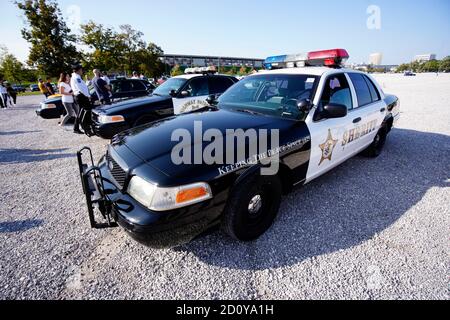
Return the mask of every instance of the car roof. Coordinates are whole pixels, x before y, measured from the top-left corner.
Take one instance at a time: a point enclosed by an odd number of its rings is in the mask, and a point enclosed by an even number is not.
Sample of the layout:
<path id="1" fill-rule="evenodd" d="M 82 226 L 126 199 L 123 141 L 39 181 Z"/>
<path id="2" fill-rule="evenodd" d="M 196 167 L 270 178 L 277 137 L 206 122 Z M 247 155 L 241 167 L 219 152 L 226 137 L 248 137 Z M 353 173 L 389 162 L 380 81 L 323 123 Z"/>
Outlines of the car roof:
<path id="1" fill-rule="evenodd" d="M 303 67 L 299 68 L 288 68 L 272 70 L 263 70 L 251 76 L 254 76 L 264 74 L 282 74 L 303 75 L 320 76 L 337 73 L 345 72 L 362 73 L 358 71 L 350 69 L 341 68 L 337 69 L 326 67 Z"/>
<path id="2" fill-rule="evenodd" d="M 184 74 L 186 75 L 181 75 L 173 77 L 171 78 L 179 78 L 189 80 L 196 77 L 209 76 L 209 77 L 220 76 L 232 78 L 233 77 L 229 75 L 217 74 L 210 74 L 206 75 L 200 74 Z"/>

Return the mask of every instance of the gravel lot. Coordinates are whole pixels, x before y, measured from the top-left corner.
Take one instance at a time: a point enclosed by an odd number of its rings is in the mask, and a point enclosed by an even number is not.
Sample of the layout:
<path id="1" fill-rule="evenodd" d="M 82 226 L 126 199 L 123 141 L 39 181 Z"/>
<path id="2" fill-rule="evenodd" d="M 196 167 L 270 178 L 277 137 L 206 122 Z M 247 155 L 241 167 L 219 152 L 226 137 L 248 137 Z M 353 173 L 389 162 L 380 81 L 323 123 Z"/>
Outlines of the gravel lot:
<path id="1" fill-rule="evenodd" d="M 107 141 L 75 135 L 57 126 L 57 121 L 46 121 L 36 117 L 33 109 L 42 97 L 20 97 L 18 107 L 0 111 L 0 177 L 2 184 L 0 192 L 0 299 L 306 299 L 448 299 L 449 278 L 450 156 L 450 75 L 430 75 L 408 78 L 398 75 L 378 75 L 378 79 L 387 92 L 397 94 L 402 102 L 402 119 L 390 136 L 384 154 L 375 160 L 357 157 L 284 199 L 279 217 L 273 228 L 258 241 L 248 244 L 236 243 L 217 231 L 180 248 L 168 250 L 154 250 L 142 246 L 127 237 L 120 229 L 96 231 L 90 229 L 78 175 L 75 154 L 80 147 L 86 145 L 92 147 L 98 159 L 104 151 Z"/>

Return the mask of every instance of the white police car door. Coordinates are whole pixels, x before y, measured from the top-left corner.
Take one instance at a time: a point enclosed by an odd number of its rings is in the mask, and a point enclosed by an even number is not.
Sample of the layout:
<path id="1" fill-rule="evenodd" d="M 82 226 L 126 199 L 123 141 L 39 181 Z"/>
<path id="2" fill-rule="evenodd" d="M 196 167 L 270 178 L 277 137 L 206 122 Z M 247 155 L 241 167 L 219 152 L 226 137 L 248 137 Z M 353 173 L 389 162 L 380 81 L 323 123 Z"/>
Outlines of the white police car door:
<path id="1" fill-rule="evenodd" d="M 184 113 L 193 111 L 204 107 L 208 105 L 206 100 L 209 95 L 209 90 L 208 77 L 202 76 L 191 79 L 184 87 L 180 93 L 177 97 L 173 98 L 174 112 L 177 115 Z"/>
<path id="2" fill-rule="evenodd" d="M 386 106 L 383 100 L 384 96 L 383 92 L 376 86 L 374 81 L 367 75 L 359 73 L 348 73 L 348 75 L 355 93 L 357 101 L 357 107 L 355 107 L 351 113 L 355 125 L 346 134 L 343 138 L 343 145 L 357 152 L 359 152 L 370 145 L 373 141 L 382 124 L 387 113 Z"/>
<path id="3" fill-rule="evenodd" d="M 350 157 L 354 152 L 357 147 L 356 144 L 348 145 L 344 148 L 342 144 L 344 135 L 354 126 L 351 111 L 357 104 L 356 96 L 347 75 L 343 73 L 339 73 L 327 77 L 321 81 L 318 89 L 318 93 L 313 104 L 317 107 L 311 111 L 306 121 L 311 135 L 311 150 L 310 161 L 306 181 L 306 183 L 320 176 L 338 165 Z M 346 105 L 349 113 L 346 117 L 334 119 L 329 119 L 323 116 L 323 107 L 331 103 Z"/>

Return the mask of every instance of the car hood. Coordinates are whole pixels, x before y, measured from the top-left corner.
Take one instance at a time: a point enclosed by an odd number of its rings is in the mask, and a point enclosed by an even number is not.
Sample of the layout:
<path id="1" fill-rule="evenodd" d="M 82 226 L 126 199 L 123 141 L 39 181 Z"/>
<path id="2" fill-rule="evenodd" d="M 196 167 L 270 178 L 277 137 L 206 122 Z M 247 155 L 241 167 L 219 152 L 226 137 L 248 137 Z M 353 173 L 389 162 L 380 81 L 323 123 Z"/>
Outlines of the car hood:
<path id="1" fill-rule="evenodd" d="M 117 114 L 124 110 L 131 108 L 138 107 L 145 105 L 160 104 L 171 100 L 173 98 L 167 96 L 148 95 L 150 96 L 146 96 L 115 103 L 111 105 L 105 106 L 100 107 L 96 109 L 99 113 L 111 114 Z"/>
<path id="2" fill-rule="evenodd" d="M 47 104 L 51 103 L 55 103 L 59 101 L 60 103 L 62 100 L 62 96 L 60 95 L 52 95 L 54 96 L 49 96 L 43 103 Z"/>
<path id="3" fill-rule="evenodd" d="M 215 129 L 220 131 L 224 137 L 227 129 L 268 129 L 270 134 L 270 129 L 278 129 L 280 132 L 280 143 L 287 139 L 296 138 L 282 133 L 294 126 L 298 126 L 299 122 L 285 119 L 269 117 L 225 110 L 205 110 L 170 118 L 128 130 L 118 135 L 113 139 L 112 144 L 114 148 L 127 148 L 140 158 L 144 162 L 167 175 L 173 177 L 182 177 L 186 180 L 189 175 L 195 179 L 205 173 L 205 166 L 217 173 L 216 167 L 221 165 L 207 166 L 206 164 L 192 165 L 187 164 L 175 165 L 171 158 L 173 148 L 180 143 L 181 139 L 172 142 L 172 134 L 181 128 L 185 132 L 189 132 L 191 139 L 186 142 L 185 146 L 190 146 L 192 151 L 199 144 L 203 151 L 211 142 L 194 141 L 194 123 L 201 124 L 202 128 L 201 135 L 208 129 Z"/>

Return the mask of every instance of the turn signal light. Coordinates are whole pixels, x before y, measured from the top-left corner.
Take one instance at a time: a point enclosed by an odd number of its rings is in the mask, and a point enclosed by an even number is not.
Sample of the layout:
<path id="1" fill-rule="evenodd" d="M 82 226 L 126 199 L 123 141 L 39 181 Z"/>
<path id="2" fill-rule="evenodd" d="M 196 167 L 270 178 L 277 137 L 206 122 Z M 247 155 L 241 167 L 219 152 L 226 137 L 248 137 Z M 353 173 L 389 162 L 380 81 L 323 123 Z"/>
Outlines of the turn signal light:
<path id="1" fill-rule="evenodd" d="M 179 192 L 178 193 L 176 197 L 176 203 L 180 204 L 183 203 L 192 201 L 201 198 L 208 196 L 209 194 L 208 190 L 205 189 L 207 188 L 201 187 L 197 187 L 195 188 L 183 190 Z"/>

